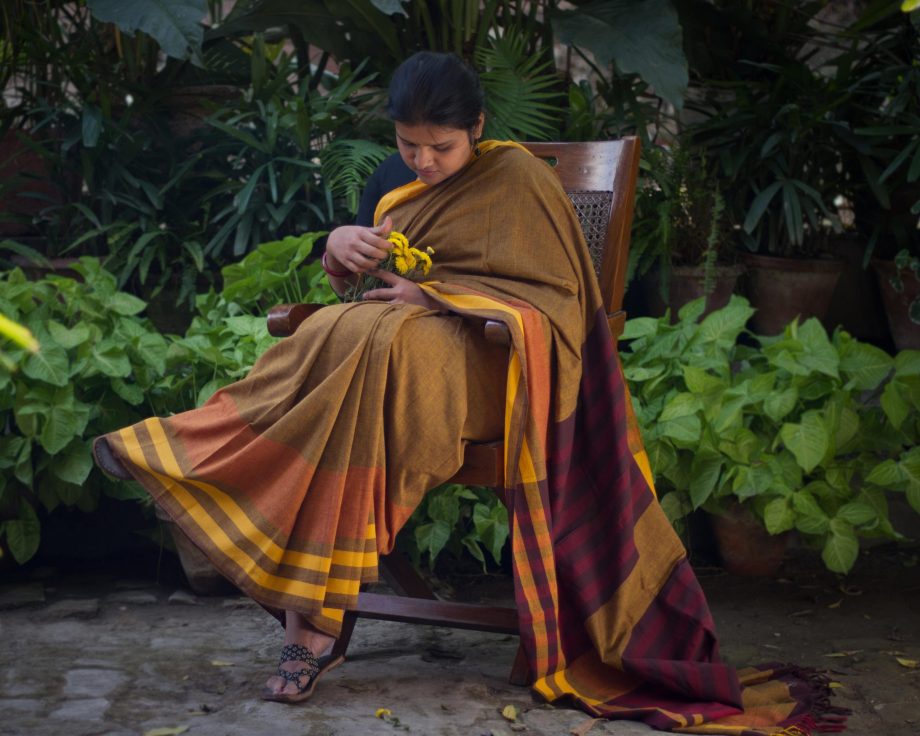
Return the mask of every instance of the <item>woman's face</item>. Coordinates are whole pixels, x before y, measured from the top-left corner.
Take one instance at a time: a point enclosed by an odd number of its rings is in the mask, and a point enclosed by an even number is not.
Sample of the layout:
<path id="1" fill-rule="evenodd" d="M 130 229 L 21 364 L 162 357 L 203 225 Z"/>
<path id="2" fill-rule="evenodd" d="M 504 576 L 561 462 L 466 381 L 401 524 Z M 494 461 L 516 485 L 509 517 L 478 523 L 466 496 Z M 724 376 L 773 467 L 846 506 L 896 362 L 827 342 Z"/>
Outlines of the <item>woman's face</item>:
<path id="1" fill-rule="evenodd" d="M 414 171 L 422 182 L 429 185 L 437 184 L 459 172 L 468 162 L 471 151 L 471 133 L 473 140 L 478 139 L 482 133 L 483 117 L 480 115 L 480 119 L 472 131 L 425 124 L 411 125 L 395 122 L 395 129 L 398 148 L 403 160 L 410 169 Z"/>

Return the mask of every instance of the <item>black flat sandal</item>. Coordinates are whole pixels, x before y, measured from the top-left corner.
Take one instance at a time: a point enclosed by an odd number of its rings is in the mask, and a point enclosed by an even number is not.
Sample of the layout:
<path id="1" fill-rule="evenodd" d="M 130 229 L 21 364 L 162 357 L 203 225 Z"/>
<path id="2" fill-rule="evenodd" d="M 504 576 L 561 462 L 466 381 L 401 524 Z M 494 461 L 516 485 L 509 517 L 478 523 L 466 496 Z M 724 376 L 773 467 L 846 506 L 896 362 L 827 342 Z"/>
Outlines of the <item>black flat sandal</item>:
<path id="1" fill-rule="evenodd" d="M 116 480 L 134 480 L 134 478 L 124 465 L 114 454 L 104 436 L 100 436 L 95 438 L 92 445 L 92 453 L 95 463 L 106 475 Z"/>
<path id="2" fill-rule="evenodd" d="M 308 647 L 298 644 L 289 644 L 282 647 L 277 675 L 285 680 L 285 688 L 288 683 L 293 683 L 298 691 L 294 693 L 275 692 L 266 687 L 262 690 L 261 698 L 265 700 L 290 704 L 302 702 L 311 697 L 318 681 L 324 674 L 345 661 L 343 656 L 330 654 L 317 658 Z M 288 661 L 297 661 L 306 663 L 306 668 L 296 671 L 288 671 L 279 666 Z"/>

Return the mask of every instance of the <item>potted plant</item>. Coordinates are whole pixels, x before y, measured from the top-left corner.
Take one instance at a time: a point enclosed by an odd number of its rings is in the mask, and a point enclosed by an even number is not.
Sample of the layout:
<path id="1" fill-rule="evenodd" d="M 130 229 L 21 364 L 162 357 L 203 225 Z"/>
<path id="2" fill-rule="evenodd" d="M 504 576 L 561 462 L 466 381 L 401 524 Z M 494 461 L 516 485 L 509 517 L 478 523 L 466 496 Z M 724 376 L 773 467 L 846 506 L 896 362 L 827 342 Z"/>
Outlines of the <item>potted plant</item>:
<path id="1" fill-rule="evenodd" d="M 699 150 L 694 150 L 678 142 L 673 146 L 654 145 L 643 151 L 645 176 L 638 192 L 629 259 L 629 278 L 641 277 L 651 313 L 660 315 L 668 305 L 674 318 L 682 305 L 698 297 L 706 296 L 704 315 L 727 304 L 742 268 L 734 263 L 734 250 L 731 244 L 731 232 L 724 217 L 724 200 L 712 167 Z"/>
<path id="2" fill-rule="evenodd" d="M 865 263 L 871 262 L 876 274 L 894 344 L 898 348 L 920 348 L 920 160 L 920 69 L 916 62 L 920 52 L 920 14 L 903 15 L 894 7 L 888 12 L 862 19 L 851 30 L 854 46 L 851 57 L 854 91 L 850 114 L 856 137 L 849 151 L 849 165 L 858 188 L 855 199 L 856 224 L 867 240 Z"/>
<path id="3" fill-rule="evenodd" d="M 794 530 L 809 544 L 819 550 L 828 569 L 846 573 L 855 562 L 861 537 L 901 538 L 888 516 L 888 493 L 904 493 L 912 507 L 920 513 L 920 485 L 912 478 L 920 460 L 917 446 L 920 393 L 911 388 L 920 383 L 920 353 L 909 350 L 893 358 L 874 346 L 859 342 L 840 329 L 830 337 L 816 319 L 790 323 L 779 336 L 756 337 L 756 348 L 738 343 L 752 310 L 746 299 L 735 296 L 726 307 L 698 321 L 704 305 L 700 299 L 683 307 L 678 324 L 647 318 L 628 321 L 624 335 L 623 368 L 637 405 L 636 411 L 665 511 L 676 522 L 693 509 L 704 508 L 718 524 L 722 517 L 737 517 L 739 504 L 772 537 Z M 766 551 L 773 546 L 765 539 L 754 546 L 755 562 L 762 563 Z"/>
<path id="4" fill-rule="evenodd" d="M 822 69 L 816 54 L 830 42 L 814 21 L 823 3 L 799 3 L 793 13 L 785 2 L 763 10 L 764 37 L 741 52 L 747 54 L 722 79 L 708 83 L 694 106 L 705 118 L 685 131 L 695 145 L 705 146 L 712 159 L 719 162 L 728 219 L 735 228 L 747 273 L 747 292 L 756 308 L 753 329 L 765 334 L 777 334 L 793 317 L 824 316 L 843 264 L 833 257 L 829 237 L 842 229 L 833 201 L 846 190 L 840 156 L 841 141 L 850 135 L 848 125 L 839 117 L 848 93 L 845 69 Z"/>

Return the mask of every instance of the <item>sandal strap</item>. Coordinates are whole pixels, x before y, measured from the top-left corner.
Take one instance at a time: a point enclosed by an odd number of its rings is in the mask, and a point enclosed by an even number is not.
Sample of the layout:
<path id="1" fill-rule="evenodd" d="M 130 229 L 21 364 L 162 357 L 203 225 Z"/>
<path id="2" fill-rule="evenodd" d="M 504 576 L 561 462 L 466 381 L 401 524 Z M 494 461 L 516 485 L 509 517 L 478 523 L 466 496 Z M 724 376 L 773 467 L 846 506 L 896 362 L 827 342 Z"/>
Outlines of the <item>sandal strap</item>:
<path id="1" fill-rule="evenodd" d="M 320 668 L 317 658 L 308 647 L 298 644 L 283 645 L 277 674 L 289 683 L 293 683 L 300 693 L 305 691 L 319 672 Z M 306 667 L 297 671 L 291 671 L 284 669 L 280 665 L 289 661 L 305 662 Z M 302 678 L 306 678 L 306 683 L 302 683 Z"/>
<path id="2" fill-rule="evenodd" d="M 308 667 L 319 669 L 318 661 L 312 650 L 305 646 L 300 644 L 287 644 L 282 647 L 279 664 L 289 661 L 302 661 L 307 663 Z"/>

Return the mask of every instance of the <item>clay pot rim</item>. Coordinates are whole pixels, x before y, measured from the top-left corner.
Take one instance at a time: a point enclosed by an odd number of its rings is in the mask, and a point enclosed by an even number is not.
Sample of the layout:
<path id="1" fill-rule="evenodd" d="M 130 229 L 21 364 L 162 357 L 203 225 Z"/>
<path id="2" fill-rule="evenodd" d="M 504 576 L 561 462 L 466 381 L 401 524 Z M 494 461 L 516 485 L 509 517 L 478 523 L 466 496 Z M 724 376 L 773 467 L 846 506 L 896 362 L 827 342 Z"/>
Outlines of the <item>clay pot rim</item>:
<path id="1" fill-rule="evenodd" d="M 741 254 L 741 259 L 745 266 L 769 270 L 808 272 L 830 272 L 841 271 L 844 266 L 844 260 L 836 258 L 802 258 L 775 256 L 749 252 Z"/>

